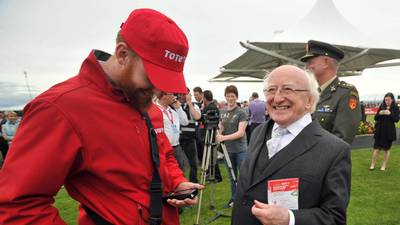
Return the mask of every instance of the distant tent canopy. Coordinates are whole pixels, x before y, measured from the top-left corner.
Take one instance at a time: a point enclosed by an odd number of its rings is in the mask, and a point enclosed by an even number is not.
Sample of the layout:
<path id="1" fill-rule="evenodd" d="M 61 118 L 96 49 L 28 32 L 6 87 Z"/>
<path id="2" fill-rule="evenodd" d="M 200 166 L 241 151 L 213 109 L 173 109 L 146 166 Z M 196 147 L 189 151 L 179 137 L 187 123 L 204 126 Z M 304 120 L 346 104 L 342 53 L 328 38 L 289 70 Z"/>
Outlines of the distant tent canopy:
<path id="1" fill-rule="evenodd" d="M 241 45 L 248 50 L 241 56 L 224 66 L 220 70 L 220 74 L 210 80 L 212 82 L 255 82 L 262 81 L 266 75 L 270 71 L 279 66 L 285 64 L 293 64 L 301 66 L 305 64 L 299 60 L 305 53 L 305 47 L 306 43 L 294 42 L 241 42 Z M 338 76 L 350 76 L 361 75 L 364 69 L 394 66 L 400 66 L 400 62 L 382 63 L 389 60 L 400 59 L 400 50 L 373 48 L 364 48 L 341 45 L 334 45 L 345 51 L 345 58 L 340 62 Z"/>
<path id="2" fill-rule="evenodd" d="M 315 4 L 307 14 L 297 23 L 287 30 L 282 29 L 275 32 L 275 36 L 271 42 L 241 42 L 241 46 L 249 50 L 242 55 L 220 69 L 221 73 L 210 81 L 219 82 L 234 82 L 241 81 L 252 82 L 262 80 L 268 72 L 280 65 L 289 63 L 301 66 L 305 64 L 299 60 L 305 53 L 305 44 L 309 39 L 342 45 L 336 45 L 345 52 L 345 57 L 341 62 L 339 69 L 339 76 L 348 76 L 361 75 L 364 69 L 391 66 L 399 66 L 400 62 L 385 62 L 389 60 L 400 59 L 400 50 L 375 48 L 351 47 L 352 46 L 380 46 L 371 40 L 350 23 L 346 19 L 335 6 L 333 0 L 317 0 Z"/>

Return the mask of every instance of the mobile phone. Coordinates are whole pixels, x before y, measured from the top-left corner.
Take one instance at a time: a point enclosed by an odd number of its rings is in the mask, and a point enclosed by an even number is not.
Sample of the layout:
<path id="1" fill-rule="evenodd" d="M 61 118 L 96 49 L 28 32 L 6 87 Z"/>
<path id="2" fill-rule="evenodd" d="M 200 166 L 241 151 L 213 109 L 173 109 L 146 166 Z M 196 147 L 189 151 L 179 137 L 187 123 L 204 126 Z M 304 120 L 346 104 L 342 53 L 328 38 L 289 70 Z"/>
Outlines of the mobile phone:
<path id="1" fill-rule="evenodd" d="M 183 200 L 187 198 L 192 199 L 193 199 L 197 196 L 198 192 L 198 189 L 186 189 L 188 190 L 183 190 L 175 192 L 169 193 L 168 195 L 164 196 L 163 197 L 163 201 L 167 202 L 167 199 L 172 199 Z"/>

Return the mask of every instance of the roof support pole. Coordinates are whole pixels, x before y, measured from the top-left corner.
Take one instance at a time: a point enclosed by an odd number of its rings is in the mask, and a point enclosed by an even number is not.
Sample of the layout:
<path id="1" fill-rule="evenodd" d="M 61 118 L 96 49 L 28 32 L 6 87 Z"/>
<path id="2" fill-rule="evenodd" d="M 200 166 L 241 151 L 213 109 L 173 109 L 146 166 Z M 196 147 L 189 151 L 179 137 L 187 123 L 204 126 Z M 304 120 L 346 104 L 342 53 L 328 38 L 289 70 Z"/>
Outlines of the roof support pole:
<path id="1" fill-rule="evenodd" d="M 263 69 L 227 69 L 223 67 L 221 67 L 220 70 L 220 72 L 235 73 L 243 73 L 260 72 L 266 72 L 267 74 L 267 70 Z"/>
<path id="2" fill-rule="evenodd" d="M 358 58 L 367 54 L 369 50 L 369 48 L 367 48 L 362 51 L 353 56 L 346 59 L 340 62 L 341 65 L 342 63 L 342 65 L 354 60 Z"/>
<path id="3" fill-rule="evenodd" d="M 295 59 L 281 55 L 273 51 L 270 51 L 259 47 L 254 45 L 247 41 L 248 42 L 240 42 L 240 43 L 244 48 L 258 52 L 264 54 L 281 59 L 295 64 L 298 65 L 304 66 L 305 64 L 305 63 Z"/>

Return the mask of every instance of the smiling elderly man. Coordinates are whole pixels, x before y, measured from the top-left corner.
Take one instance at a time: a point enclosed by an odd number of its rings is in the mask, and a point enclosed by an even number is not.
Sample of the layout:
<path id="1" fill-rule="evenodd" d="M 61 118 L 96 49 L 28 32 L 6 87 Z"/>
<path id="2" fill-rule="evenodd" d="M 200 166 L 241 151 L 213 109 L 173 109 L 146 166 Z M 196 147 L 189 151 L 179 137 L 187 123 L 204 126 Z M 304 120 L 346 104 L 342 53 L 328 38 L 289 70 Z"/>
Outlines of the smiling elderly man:
<path id="1" fill-rule="evenodd" d="M 311 114 L 315 110 L 318 99 L 318 85 L 313 75 L 295 66 L 285 65 L 274 69 L 265 81 L 265 95 L 271 119 L 256 128 L 249 145 L 248 157 L 242 165 L 237 188 L 237 197 L 235 201 L 232 215 L 232 224 L 237 225 L 242 224 L 295 225 L 346 225 L 346 210 L 349 201 L 351 177 L 351 163 L 349 145 L 342 140 L 323 129 L 317 121 L 312 121 Z"/>

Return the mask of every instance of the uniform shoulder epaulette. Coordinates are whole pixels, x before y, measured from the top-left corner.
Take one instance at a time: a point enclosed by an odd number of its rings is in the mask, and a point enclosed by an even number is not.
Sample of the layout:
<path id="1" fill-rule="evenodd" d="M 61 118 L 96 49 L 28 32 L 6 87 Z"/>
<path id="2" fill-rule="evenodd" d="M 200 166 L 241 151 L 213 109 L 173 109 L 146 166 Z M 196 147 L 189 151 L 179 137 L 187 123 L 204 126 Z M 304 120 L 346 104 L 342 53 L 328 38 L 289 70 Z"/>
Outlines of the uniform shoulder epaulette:
<path id="1" fill-rule="evenodd" d="M 355 89 L 355 86 L 344 81 L 340 81 L 338 84 L 339 87 L 342 87 L 348 89 Z"/>
<path id="2" fill-rule="evenodd" d="M 355 86 L 344 81 L 340 81 L 338 85 L 340 87 L 347 89 L 349 89 L 350 95 L 351 96 L 357 97 L 358 99 L 359 94 L 358 96 L 358 92 Z"/>

